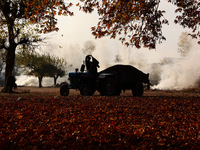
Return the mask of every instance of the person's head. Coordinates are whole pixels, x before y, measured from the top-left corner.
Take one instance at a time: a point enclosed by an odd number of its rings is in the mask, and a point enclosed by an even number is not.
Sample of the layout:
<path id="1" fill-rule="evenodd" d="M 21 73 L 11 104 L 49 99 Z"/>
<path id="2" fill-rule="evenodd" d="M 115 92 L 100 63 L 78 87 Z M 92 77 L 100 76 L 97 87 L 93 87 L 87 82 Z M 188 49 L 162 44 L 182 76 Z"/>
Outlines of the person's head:
<path id="1" fill-rule="evenodd" d="M 89 62 L 91 58 L 90 59 L 90 55 L 87 55 L 86 58 L 86 62 Z"/>

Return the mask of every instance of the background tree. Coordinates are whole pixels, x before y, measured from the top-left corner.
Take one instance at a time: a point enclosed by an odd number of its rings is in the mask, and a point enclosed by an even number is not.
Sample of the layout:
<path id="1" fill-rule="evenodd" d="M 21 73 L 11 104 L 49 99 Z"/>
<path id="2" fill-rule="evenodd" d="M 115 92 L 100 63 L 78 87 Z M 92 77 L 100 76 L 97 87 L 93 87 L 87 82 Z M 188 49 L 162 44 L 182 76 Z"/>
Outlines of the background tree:
<path id="1" fill-rule="evenodd" d="M 5 80 L 3 92 L 9 92 L 6 84 L 7 76 L 12 75 L 15 63 L 15 51 L 19 45 L 25 45 L 37 41 L 37 37 L 32 37 L 31 35 L 23 36 L 23 34 L 26 30 L 30 28 L 30 26 L 26 26 L 32 24 L 31 28 L 35 28 L 37 32 L 44 33 L 57 30 L 56 25 L 57 19 L 56 21 L 55 15 L 57 14 L 62 15 L 60 14 L 65 14 L 74 15 L 68 9 L 72 4 L 68 4 L 63 1 L 65 0 L 43 0 L 45 1 L 37 0 L 0 0 L 0 38 L 1 42 L 0 45 L 0 49 L 6 50 L 6 61 L 5 76 Z"/>
<path id="2" fill-rule="evenodd" d="M 16 62 L 19 66 L 20 65 L 23 69 L 24 74 L 31 76 L 33 76 L 38 77 L 39 85 L 39 87 L 42 87 L 42 81 L 43 77 L 47 76 L 46 72 L 49 68 L 48 64 L 46 63 L 45 59 L 41 54 L 37 53 L 34 51 L 27 50 L 25 51 L 20 51 L 17 53 Z"/>
<path id="3" fill-rule="evenodd" d="M 56 86 L 58 77 L 63 77 L 68 71 L 72 66 L 73 65 L 69 65 L 63 58 L 60 58 L 54 55 L 46 54 L 44 56 L 46 61 L 49 63 L 51 68 L 49 70 L 48 75 L 49 77 L 53 77 L 54 79 L 54 86 Z"/>
<path id="4" fill-rule="evenodd" d="M 84 45 L 83 49 L 81 50 L 83 50 L 83 54 L 88 55 L 90 54 L 91 55 L 94 50 L 95 52 L 96 47 L 95 43 L 92 41 L 89 40 L 85 42 Z"/>
<path id="5" fill-rule="evenodd" d="M 182 56 L 187 56 L 187 55 L 191 49 L 191 39 L 187 32 L 182 32 L 182 33 L 179 38 L 178 43 L 178 53 Z"/>
<path id="6" fill-rule="evenodd" d="M 39 87 L 42 87 L 42 81 L 44 77 L 53 77 L 54 79 L 54 85 L 56 85 L 56 80 L 57 82 L 58 77 L 63 77 L 66 73 L 65 69 L 68 68 L 69 68 L 69 66 L 64 59 L 62 59 L 56 56 L 48 54 L 42 54 L 38 53 L 35 51 L 25 50 L 27 51 L 19 51 L 17 54 L 16 61 L 17 65 L 20 65 L 26 75 L 33 76 L 37 77 L 39 82 Z"/>

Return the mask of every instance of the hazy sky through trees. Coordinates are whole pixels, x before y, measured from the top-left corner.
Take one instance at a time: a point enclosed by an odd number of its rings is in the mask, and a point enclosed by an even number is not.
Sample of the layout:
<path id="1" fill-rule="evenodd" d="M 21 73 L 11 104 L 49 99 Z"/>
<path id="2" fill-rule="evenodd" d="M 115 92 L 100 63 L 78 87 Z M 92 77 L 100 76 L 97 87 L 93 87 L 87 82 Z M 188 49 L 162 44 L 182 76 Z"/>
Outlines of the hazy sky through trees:
<path id="1" fill-rule="evenodd" d="M 109 43 L 109 42 L 114 41 L 118 44 L 118 38 L 117 36 L 115 40 L 109 40 L 109 37 L 103 37 L 105 38 L 95 40 L 93 35 L 91 33 L 91 27 L 96 25 L 98 21 L 99 16 L 94 12 L 91 14 L 86 14 L 80 11 L 78 11 L 78 7 L 74 6 L 73 9 L 74 13 L 73 17 L 58 16 L 58 25 L 60 29 L 59 32 L 53 33 L 51 34 L 53 35 L 52 39 L 53 43 L 51 44 L 59 44 L 64 47 L 67 44 L 73 44 L 77 43 L 81 45 L 87 40 L 92 40 L 97 43 L 106 43 L 101 41 L 105 41 Z M 156 49 L 157 53 L 160 53 L 160 55 L 172 57 L 170 56 L 177 56 L 177 42 L 179 37 L 183 31 L 188 31 L 188 29 L 183 29 L 183 27 L 179 25 L 174 25 L 175 13 L 174 15 L 175 6 L 170 3 L 167 2 L 167 0 L 162 0 L 160 6 L 161 9 L 166 10 L 166 12 L 165 16 L 169 21 L 169 25 L 163 25 L 163 32 L 166 39 L 162 44 L 157 45 Z M 131 49 L 135 50 L 136 48 L 135 47 L 131 48 Z M 53 40 L 56 38 L 58 40 Z M 150 51 L 154 51 L 156 50 L 152 50 Z"/>

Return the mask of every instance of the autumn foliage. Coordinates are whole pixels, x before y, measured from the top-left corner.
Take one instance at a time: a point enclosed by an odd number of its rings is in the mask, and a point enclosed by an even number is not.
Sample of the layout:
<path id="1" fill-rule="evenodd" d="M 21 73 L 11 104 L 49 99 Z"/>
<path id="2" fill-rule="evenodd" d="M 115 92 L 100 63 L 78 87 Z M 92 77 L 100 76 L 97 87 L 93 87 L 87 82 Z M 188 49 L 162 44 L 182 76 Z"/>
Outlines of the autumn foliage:
<path id="1" fill-rule="evenodd" d="M 148 0 L 102 0 L 104 1 L 96 0 L 79 0 L 85 3 L 83 5 L 77 4 L 83 12 L 92 12 L 96 8 L 98 13 L 100 17 L 98 24 L 94 27 L 92 27 L 93 34 L 96 38 L 100 38 L 104 36 L 110 36 L 110 38 L 114 38 L 118 35 L 121 42 L 128 46 L 131 45 L 137 48 L 144 47 L 151 48 L 155 48 L 157 43 L 161 43 L 165 38 L 162 32 L 162 24 L 168 24 L 168 20 L 165 17 L 165 10 L 161 10 L 159 6 L 162 0 L 146 1 Z M 199 17 L 200 13 L 199 9 L 200 3 L 198 0 L 185 1 L 181 0 L 169 0 L 168 2 L 173 4 L 177 6 L 176 12 L 178 12 L 176 18 L 174 18 L 175 22 L 185 27 L 193 29 L 193 34 L 191 34 L 194 38 L 200 37 L 199 27 L 200 23 Z"/>
<path id="2" fill-rule="evenodd" d="M 180 149 L 184 148 L 193 149 L 200 149 L 200 109 L 199 111 L 200 101 L 199 97 L 159 97 L 155 96 L 135 97 L 126 97 L 128 96 L 115 97 L 93 96 L 94 97 L 71 96 L 66 97 L 56 96 L 26 96 L 22 99 L 17 99 L 17 97 L 8 96 L 6 97 L 1 97 L 0 104 L 0 149 L 85 149 L 157 149 Z"/>
<path id="3" fill-rule="evenodd" d="M 39 23 L 40 25 L 40 31 L 44 33 L 52 31 L 58 31 L 58 29 L 56 26 L 57 22 L 56 15 L 68 15 L 72 16 L 73 14 L 73 12 L 69 11 L 69 7 L 73 6 L 72 5 L 72 3 L 66 3 L 62 0 L 26 0 L 25 3 L 25 12 L 24 10 L 27 19 L 30 19 L 31 22 L 35 24 L 35 23 Z"/>
<path id="4" fill-rule="evenodd" d="M 179 0 L 175 0 L 173 1 L 169 0 L 169 2 L 171 2 L 175 5 L 177 6 L 176 13 L 179 13 L 179 15 L 177 15 L 175 20 L 174 22 L 181 25 L 185 28 L 189 28 L 193 29 L 193 33 L 191 34 L 190 34 L 193 38 L 197 38 L 200 37 L 200 32 L 199 28 L 200 24 L 200 9 L 199 11 L 200 6 L 200 2 L 199 0 L 185 1 L 186 2 Z M 198 43 L 200 44 L 200 40 Z"/>
<path id="5" fill-rule="evenodd" d="M 158 0 L 147 2 L 142 0 L 136 1 L 133 0 L 129 1 L 120 0 L 114 1 L 110 0 L 99 2 L 101 1 L 94 1 L 86 0 L 84 5 L 81 9 L 91 12 L 90 8 L 96 7 L 98 12 L 101 17 L 99 20 L 98 25 L 92 28 L 93 34 L 98 38 L 106 35 L 114 39 L 118 35 L 120 35 L 120 41 L 127 46 L 131 44 L 139 48 L 142 46 L 150 48 L 155 48 L 155 44 L 158 42 L 162 42 L 165 38 L 162 34 L 162 24 L 167 24 L 168 22 L 163 16 L 164 11 L 159 9 L 159 5 L 160 1 Z"/>

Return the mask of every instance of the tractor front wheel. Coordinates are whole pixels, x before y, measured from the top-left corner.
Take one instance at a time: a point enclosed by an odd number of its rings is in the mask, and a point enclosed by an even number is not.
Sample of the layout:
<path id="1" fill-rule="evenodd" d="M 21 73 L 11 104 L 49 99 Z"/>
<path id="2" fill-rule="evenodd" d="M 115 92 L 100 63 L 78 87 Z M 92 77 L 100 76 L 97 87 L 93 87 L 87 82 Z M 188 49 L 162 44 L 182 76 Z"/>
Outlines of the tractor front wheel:
<path id="1" fill-rule="evenodd" d="M 118 89 L 117 84 L 115 78 L 110 77 L 106 79 L 105 82 L 105 95 L 110 96 L 117 95 L 115 96 L 120 95 L 121 91 Z"/>

